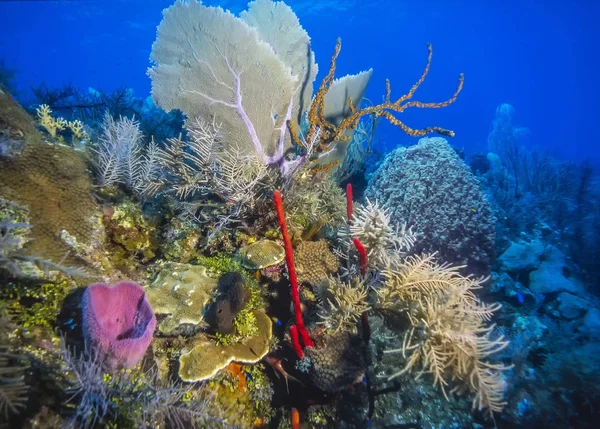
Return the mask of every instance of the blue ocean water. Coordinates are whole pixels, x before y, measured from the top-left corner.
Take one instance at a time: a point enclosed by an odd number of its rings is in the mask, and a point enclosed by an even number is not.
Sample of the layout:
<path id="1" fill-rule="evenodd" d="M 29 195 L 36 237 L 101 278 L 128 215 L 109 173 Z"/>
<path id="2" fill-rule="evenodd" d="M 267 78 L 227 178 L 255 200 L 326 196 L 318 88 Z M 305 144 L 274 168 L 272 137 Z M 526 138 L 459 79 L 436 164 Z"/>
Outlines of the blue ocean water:
<path id="1" fill-rule="evenodd" d="M 0 322 L 6 319 L 6 337 L 0 336 L 0 376 L 3 368 L 14 368 L 20 392 L 0 403 L 0 427 L 140 427 L 596 428 L 600 408 L 600 149 L 594 133 L 600 117 L 600 2 L 592 0 L 286 0 L 310 38 L 319 71 L 313 84 L 313 97 L 326 76 L 338 38 L 342 48 L 336 61 L 335 78 L 373 69 L 361 107 L 384 103 L 389 78 L 392 101 L 407 93 L 424 71 L 431 42 L 432 66 L 411 100 L 437 104 L 451 98 L 463 73 L 465 85 L 454 103 L 420 109 L 420 104 L 396 115 L 406 126 L 418 130 L 436 126 L 446 141 L 405 132 L 379 110 L 360 119 L 370 136 L 330 163 L 331 148 L 344 141 L 339 134 L 329 140 L 319 134 L 331 126 L 307 115 L 297 123 L 299 139 L 285 157 L 269 163 L 275 173 L 244 169 L 254 161 L 242 150 L 232 159 L 215 135 L 240 137 L 226 119 L 222 135 L 215 131 L 214 153 L 197 136 L 212 132 L 210 121 L 197 125 L 182 121 L 195 102 L 181 101 L 181 88 L 194 79 L 192 58 L 202 46 L 178 46 L 150 61 L 163 11 L 175 2 L 171 0 L 0 1 L 0 83 L 25 110 L 44 148 L 38 158 L 27 150 L 33 143 L 6 95 L 0 107 Z M 82 351 L 90 341 L 100 348 L 108 334 L 82 331 L 82 318 L 94 317 L 111 326 L 139 316 L 121 297 L 91 310 L 81 303 L 82 288 L 95 282 L 114 284 L 125 279 L 142 285 L 158 318 L 134 330 L 149 343 L 110 347 L 111 363 L 103 366 Z M 272 206 L 272 191 L 282 190 L 301 288 L 296 298 L 284 232 Z M 204 372 L 188 362 L 209 362 L 252 339 L 263 340 L 265 325 L 274 322 L 267 339 Z M 201 2 L 212 10 L 219 5 L 237 16 L 249 6 L 246 0 Z M 260 259 L 251 262 L 251 246 L 268 240 L 275 266 Z M 41 104 L 66 119 L 64 125 L 45 125 Z M 133 370 L 135 382 L 118 380 L 115 368 L 143 362 Z M 58 270 L 53 276 L 33 274 L 23 261 L 46 271 Z M 57 382 L 60 371 L 70 374 L 70 390 Z M 170 103 L 184 110 L 167 116 L 161 109 Z M 135 404 L 153 412 L 126 414 Z M 160 68 L 169 62 L 177 71 L 160 75 Z M 138 375 L 158 364 L 160 375 Z M 235 283 L 226 275 L 232 271 L 244 274 Z M 199 31 L 180 21 L 181 33 Z M 234 106 L 237 100 L 215 101 L 214 104 Z M 36 381 L 41 373 L 51 380 L 46 384 Z M 0 390 L 14 382 L 0 378 Z M 96 279 L 83 278 L 75 265 Z M 286 109 L 272 115 L 274 125 Z M 310 136 L 322 139 L 315 149 Z"/>
<path id="2" fill-rule="evenodd" d="M 600 63 L 594 52 L 598 33 L 596 22 L 600 14 L 600 5 L 593 0 L 540 2 L 536 0 L 479 2 L 472 0 L 440 1 L 368 0 L 328 1 L 290 0 L 290 4 L 311 37 L 321 72 L 325 71 L 337 37 L 343 39 L 343 50 L 338 63 L 339 76 L 373 67 L 374 75 L 366 96 L 375 102 L 383 96 L 385 78 L 391 79 L 393 90 L 402 93 L 418 78 L 426 59 L 426 43 L 433 43 L 434 60 L 432 73 L 419 91 L 419 100 L 434 101 L 451 95 L 459 73 L 465 73 L 465 88 L 454 108 L 435 112 L 433 123 L 456 129 L 456 144 L 472 151 L 484 150 L 491 119 L 498 104 L 509 103 L 517 109 L 519 122 L 532 130 L 531 144 L 547 148 L 565 158 L 580 160 L 591 158 L 598 165 L 600 157 L 589 130 L 600 116 L 598 105 Z M 7 68 L 17 71 L 17 86 L 25 92 L 29 85 L 44 82 L 51 86 L 67 83 L 109 91 L 122 86 L 133 88 L 137 97 L 149 95 L 150 81 L 145 74 L 162 9 L 170 2 L 159 0 L 83 1 L 5 1 L 0 4 L 2 16 L 7 17 L 0 31 L 0 52 Z M 388 149 L 409 142 L 404 136 L 384 124 L 381 137 Z M 245 1 L 206 2 L 239 12 L 245 8 Z M 418 127 L 430 124 L 418 113 L 407 112 L 407 121 Z"/>

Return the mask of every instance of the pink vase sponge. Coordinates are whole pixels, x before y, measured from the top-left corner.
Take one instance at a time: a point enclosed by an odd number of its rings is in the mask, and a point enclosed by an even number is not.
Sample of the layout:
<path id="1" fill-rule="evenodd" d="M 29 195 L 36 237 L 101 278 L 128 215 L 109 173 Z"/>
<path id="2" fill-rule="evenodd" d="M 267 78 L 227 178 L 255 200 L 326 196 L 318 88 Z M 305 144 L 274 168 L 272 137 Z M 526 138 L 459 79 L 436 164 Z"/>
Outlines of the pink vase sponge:
<path id="1" fill-rule="evenodd" d="M 119 369 L 130 369 L 136 366 L 143 357 L 151 342 L 156 323 L 156 318 L 143 288 L 136 283 L 124 281 L 111 286 L 101 283 L 92 284 L 85 290 L 82 300 L 82 322 L 83 334 L 87 345 L 92 345 L 108 371 L 113 371 Z"/>

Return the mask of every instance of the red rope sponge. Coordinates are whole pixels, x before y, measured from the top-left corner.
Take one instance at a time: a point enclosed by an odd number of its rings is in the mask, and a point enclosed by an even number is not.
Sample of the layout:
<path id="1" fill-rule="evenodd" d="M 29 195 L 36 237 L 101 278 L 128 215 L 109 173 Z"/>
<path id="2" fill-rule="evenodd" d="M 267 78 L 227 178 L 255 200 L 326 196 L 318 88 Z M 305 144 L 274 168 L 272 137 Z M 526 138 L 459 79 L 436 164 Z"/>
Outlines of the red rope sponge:
<path id="1" fill-rule="evenodd" d="M 299 359 L 302 359 L 304 355 L 303 352 L 299 339 L 298 330 L 296 325 L 292 325 L 289 329 L 291 339 L 293 347 Z"/>
<path id="2" fill-rule="evenodd" d="M 365 248 L 358 238 L 353 238 L 353 241 L 356 248 L 358 252 L 360 257 L 360 261 L 361 275 L 365 276 L 367 271 L 367 253 Z"/>
<path id="3" fill-rule="evenodd" d="M 351 183 L 348 183 L 346 187 L 347 199 L 347 215 L 349 223 L 352 219 L 353 215 L 353 198 L 352 187 Z"/>
<path id="4" fill-rule="evenodd" d="M 277 189 L 274 193 L 274 198 L 277 214 L 279 224 L 281 228 L 283 238 L 287 265 L 290 279 L 291 289 L 291 295 L 293 303 L 295 319 L 295 324 L 304 344 L 305 347 L 313 347 L 314 344 L 306 329 L 303 321 L 301 305 L 299 295 L 299 290 L 297 276 L 295 269 L 291 240 L 288 233 L 281 194 Z"/>

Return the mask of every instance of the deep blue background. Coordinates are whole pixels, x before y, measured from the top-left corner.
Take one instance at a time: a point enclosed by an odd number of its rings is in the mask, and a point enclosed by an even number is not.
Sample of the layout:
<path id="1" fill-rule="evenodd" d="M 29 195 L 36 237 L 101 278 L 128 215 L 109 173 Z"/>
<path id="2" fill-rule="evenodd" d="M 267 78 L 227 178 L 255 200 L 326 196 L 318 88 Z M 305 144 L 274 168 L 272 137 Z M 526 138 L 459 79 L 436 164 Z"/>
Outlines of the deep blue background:
<path id="1" fill-rule="evenodd" d="M 311 37 L 321 72 L 326 71 L 337 35 L 344 39 L 337 76 L 373 67 L 375 71 L 367 95 L 373 101 L 381 100 L 385 90 L 384 79 L 391 78 L 393 96 L 403 95 L 420 75 L 426 59 L 426 43 L 431 42 L 435 50 L 431 74 L 414 98 L 424 101 L 444 100 L 455 90 L 458 73 L 465 72 L 465 87 L 456 104 L 441 110 L 420 110 L 404 114 L 402 120 L 414 127 L 437 125 L 456 130 L 454 144 L 465 147 L 468 152 L 486 149 L 486 141 L 495 110 L 500 103 L 508 102 L 517 109 L 517 123 L 532 130 L 531 144 L 546 147 L 564 158 L 580 160 L 589 157 L 600 167 L 600 153 L 597 128 L 600 124 L 600 62 L 598 53 L 600 1 L 588 0 L 469 0 L 353 0 L 287 0 Z M 150 82 L 145 73 L 156 27 L 161 19 L 161 10 L 171 4 L 172 0 L 86 1 L 0 1 L 0 55 L 7 67 L 16 70 L 19 85 L 25 97 L 28 84 L 58 85 L 69 82 L 84 88 L 111 90 L 123 85 L 134 88 L 136 95 L 144 97 L 149 94 Z M 388 149 L 415 141 L 391 126 L 381 126 L 380 138 Z M 203 3 L 219 4 L 237 13 L 245 7 L 246 1 L 223 0 Z"/>

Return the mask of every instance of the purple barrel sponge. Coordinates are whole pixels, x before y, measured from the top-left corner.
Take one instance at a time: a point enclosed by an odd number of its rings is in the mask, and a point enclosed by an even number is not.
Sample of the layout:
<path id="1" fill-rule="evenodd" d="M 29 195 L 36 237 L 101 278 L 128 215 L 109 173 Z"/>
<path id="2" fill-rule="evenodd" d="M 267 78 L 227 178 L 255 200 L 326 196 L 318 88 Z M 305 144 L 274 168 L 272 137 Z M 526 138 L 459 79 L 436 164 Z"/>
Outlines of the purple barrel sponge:
<path id="1" fill-rule="evenodd" d="M 93 346 L 107 369 L 112 371 L 123 368 L 130 369 L 136 366 L 142 358 L 151 342 L 156 323 L 156 318 L 143 288 L 136 283 L 123 281 L 111 286 L 101 283 L 93 284 L 87 287 L 82 298 L 82 325 L 84 337 L 87 343 Z"/>

